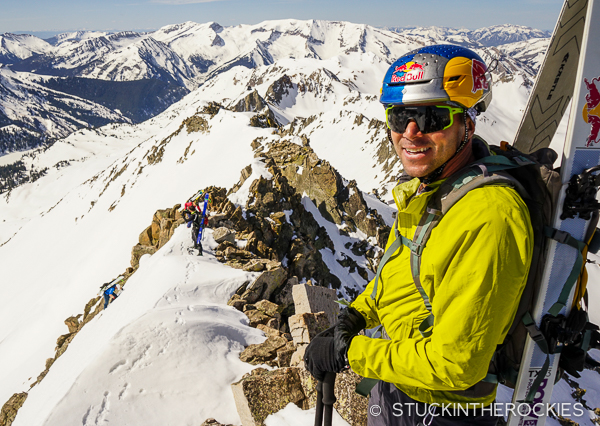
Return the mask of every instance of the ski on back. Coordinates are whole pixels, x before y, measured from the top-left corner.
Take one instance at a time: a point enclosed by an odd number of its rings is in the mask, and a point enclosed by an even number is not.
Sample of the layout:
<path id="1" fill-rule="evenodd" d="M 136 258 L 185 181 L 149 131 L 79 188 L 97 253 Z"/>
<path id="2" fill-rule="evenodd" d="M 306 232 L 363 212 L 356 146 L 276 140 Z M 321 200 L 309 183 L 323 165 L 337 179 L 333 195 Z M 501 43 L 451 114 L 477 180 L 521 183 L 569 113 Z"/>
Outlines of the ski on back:
<path id="1" fill-rule="evenodd" d="M 124 276 L 120 276 L 108 283 L 102 285 L 100 289 L 99 295 L 101 295 L 104 291 L 117 284 L 124 279 Z"/>
<path id="2" fill-rule="evenodd" d="M 203 230 L 205 226 L 205 222 L 207 210 L 208 202 L 209 202 L 210 194 L 206 193 L 204 197 L 204 202 L 202 214 L 200 219 L 200 223 L 199 230 L 196 243 L 201 246 L 201 243 L 203 235 Z M 200 252 L 202 252 L 202 249 L 200 249 Z"/>
<path id="3" fill-rule="evenodd" d="M 553 219 L 553 226 L 565 239 L 569 235 L 581 244 L 586 239 L 591 213 L 598 210 L 595 189 L 600 181 L 597 168 L 600 163 L 600 46 L 597 42 L 600 38 L 600 0 L 574 1 L 567 0 L 545 61 L 544 66 L 551 66 L 556 55 L 566 57 L 567 49 L 560 53 L 557 36 L 564 26 L 563 20 L 572 21 L 572 26 L 583 26 L 581 38 L 567 32 L 560 39 L 567 37 L 571 40 L 561 45 L 577 47 L 573 54 L 579 54 L 579 63 L 571 63 L 571 51 L 567 62 L 570 70 L 565 76 L 567 64 L 553 90 L 553 84 L 539 80 L 530 99 L 526 116 L 523 123 L 534 122 L 543 94 L 552 94 L 554 100 L 544 108 L 554 105 L 556 112 L 545 119 L 546 127 L 539 126 L 533 131 L 523 124 L 517 142 L 521 142 L 519 149 L 530 151 L 548 145 L 551 139 L 551 127 L 557 125 L 568 100 L 572 96 L 572 103 L 563 154 L 561 177 L 562 188 Z M 509 414 L 509 426 L 542 426 L 546 419 L 546 408 L 550 403 L 559 361 L 559 353 L 546 355 L 537 343 L 528 338 L 512 402 L 517 406 L 525 404 L 530 406 Z M 549 244 L 541 289 L 532 315 L 537 327 L 543 329 L 542 318 L 550 313 L 555 316 L 560 313 L 566 315 L 570 312 L 574 297 L 573 290 L 566 298 L 563 286 L 574 272 L 580 273 L 582 258 L 578 249 L 553 239 Z M 567 188 L 570 194 L 582 188 L 582 183 L 593 190 L 590 199 L 567 196 Z M 565 300 L 564 306 L 556 304 L 562 293 Z M 531 145 L 527 144 L 526 133 L 530 139 Z M 529 390 L 537 389 L 533 396 Z M 545 370 L 543 377 L 537 378 Z M 542 74 L 549 70 L 543 69 Z"/>
<path id="4" fill-rule="evenodd" d="M 529 153 L 543 147 L 548 147 L 566 110 L 573 93 L 583 41 L 584 29 L 589 0 L 566 0 L 550 42 L 544 61 L 540 69 L 524 115 L 515 139 L 513 146 L 522 152 Z"/>

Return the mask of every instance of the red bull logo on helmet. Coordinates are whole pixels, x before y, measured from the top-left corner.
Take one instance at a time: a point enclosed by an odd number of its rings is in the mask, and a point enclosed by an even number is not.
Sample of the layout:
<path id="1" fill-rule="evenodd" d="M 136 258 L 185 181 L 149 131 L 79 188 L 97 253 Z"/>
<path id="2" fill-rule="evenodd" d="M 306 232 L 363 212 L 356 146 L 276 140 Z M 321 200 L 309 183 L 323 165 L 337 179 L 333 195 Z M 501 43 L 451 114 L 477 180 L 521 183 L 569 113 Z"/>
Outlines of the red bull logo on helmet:
<path id="1" fill-rule="evenodd" d="M 586 79 L 584 79 L 588 92 L 586 96 L 586 102 L 583 109 L 583 117 L 585 122 L 591 125 L 590 134 L 587 139 L 587 145 L 588 147 L 600 142 L 600 92 L 599 88 L 600 84 L 600 75 L 599 77 L 593 78 L 591 82 Z"/>
<path id="2" fill-rule="evenodd" d="M 399 83 L 406 82 L 415 81 L 423 79 L 423 65 L 411 61 L 399 66 L 396 66 L 393 73 L 391 77 L 391 83 Z"/>
<path id="3" fill-rule="evenodd" d="M 486 74 L 487 69 L 484 63 L 476 59 L 472 59 L 472 65 L 471 70 L 473 85 L 472 89 L 472 93 L 476 93 L 480 90 L 489 90 L 489 85 L 488 80 Z"/>

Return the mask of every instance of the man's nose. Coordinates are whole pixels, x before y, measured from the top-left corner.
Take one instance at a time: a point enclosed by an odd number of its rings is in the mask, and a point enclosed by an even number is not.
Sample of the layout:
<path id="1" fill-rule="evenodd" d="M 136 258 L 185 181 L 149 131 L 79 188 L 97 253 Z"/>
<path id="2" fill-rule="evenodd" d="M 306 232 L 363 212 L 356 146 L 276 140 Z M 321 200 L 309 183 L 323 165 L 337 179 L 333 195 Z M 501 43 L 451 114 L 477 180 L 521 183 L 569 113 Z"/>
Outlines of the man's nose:
<path id="1" fill-rule="evenodd" d="M 421 132 L 417 124 L 414 120 L 410 120 L 406 127 L 404 134 L 404 136 L 410 139 L 420 134 Z"/>

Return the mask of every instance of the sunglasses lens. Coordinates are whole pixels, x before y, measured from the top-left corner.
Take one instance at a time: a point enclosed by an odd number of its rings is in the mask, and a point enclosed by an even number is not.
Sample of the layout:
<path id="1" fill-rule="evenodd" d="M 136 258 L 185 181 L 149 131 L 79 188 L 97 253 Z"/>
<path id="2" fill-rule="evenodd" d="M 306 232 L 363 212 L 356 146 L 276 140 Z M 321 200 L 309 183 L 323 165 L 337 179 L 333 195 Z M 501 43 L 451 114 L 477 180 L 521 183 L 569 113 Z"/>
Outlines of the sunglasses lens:
<path id="1" fill-rule="evenodd" d="M 395 133 L 403 133 L 411 120 L 415 122 L 422 133 L 429 133 L 442 130 L 452 124 L 452 116 L 449 108 L 432 106 L 414 107 L 403 107 L 399 106 L 386 109 L 388 127 Z"/>

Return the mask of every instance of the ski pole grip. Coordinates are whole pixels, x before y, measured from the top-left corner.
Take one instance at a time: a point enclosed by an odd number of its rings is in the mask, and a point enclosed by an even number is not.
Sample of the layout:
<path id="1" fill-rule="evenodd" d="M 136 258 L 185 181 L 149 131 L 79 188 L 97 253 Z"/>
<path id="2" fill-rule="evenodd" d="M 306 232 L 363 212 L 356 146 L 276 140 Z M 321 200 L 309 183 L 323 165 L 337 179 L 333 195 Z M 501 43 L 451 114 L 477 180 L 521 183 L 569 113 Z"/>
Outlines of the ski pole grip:
<path id="1" fill-rule="evenodd" d="M 323 404 L 331 406 L 336 402 L 336 399 L 334 389 L 335 385 L 336 373 L 332 372 L 328 372 L 325 376 L 323 383 Z"/>

